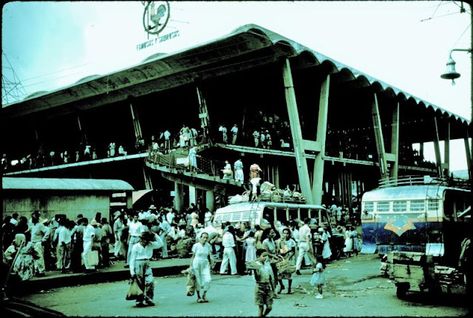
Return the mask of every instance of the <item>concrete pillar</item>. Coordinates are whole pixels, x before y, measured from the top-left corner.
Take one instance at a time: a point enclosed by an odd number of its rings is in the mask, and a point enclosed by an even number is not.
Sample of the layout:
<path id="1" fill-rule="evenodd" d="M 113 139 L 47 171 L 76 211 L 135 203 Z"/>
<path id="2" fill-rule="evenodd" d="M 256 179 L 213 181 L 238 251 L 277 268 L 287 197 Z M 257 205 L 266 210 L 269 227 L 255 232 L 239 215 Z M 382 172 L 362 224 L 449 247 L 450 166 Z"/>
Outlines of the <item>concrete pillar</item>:
<path id="1" fill-rule="evenodd" d="M 135 136 L 135 141 L 137 141 L 142 138 L 142 132 L 140 123 L 138 115 L 134 108 L 133 104 L 131 102 L 129 105 L 132 119 Z"/>
<path id="2" fill-rule="evenodd" d="M 450 164 L 450 155 L 449 157 L 450 150 L 449 152 L 450 146 L 450 122 L 447 122 L 447 126 L 446 137 L 444 143 L 444 160 L 443 171 L 445 174 L 445 176 L 448 176 L 450 172 L 450 168 L 449 170 Z"/>
<path id="3" fill-rule="evenodd" d="M 277 188 L 280 188 L 279 173 L 279 167 L 280 166 L 276 165 L 274 167 L 274 183 Z"/>
<path id="4" fill-rule="evenodd" d="M 174 208 L 178 211 L 182 211 L 184 204 L 183 196 L 182 185 L 176 182 L 174 184 L 175 187 L 174 192 L 175 193 L 174 200 Z"/>
<path id="5" fill-rule="evenodd" d="M 393 165 L 391 171 L 391 178 L 396 179 L 398 178 L 399 162 L 399 135 L 400 107 L 399 102 L 398 102 L 395 107 L 393 111 L 392 118 L 391 143 L 391 152 L 394 156 L 394 160 Z"/>
<path id="6" fill-rule="evenodd" d="M 372 118 L 373 128 L 378 156 L 378 160 L 380 168 L 380 173 L 382 178 L 388 178 L 388 172 L 384 142 L 381 120 L 379 110 L 377 97 L 376 93 L 373 95 L 372 112 Z"/>
<path id="7" fill-rule="evenodd" d="M 330 75 L 328 74 L 325 79 L 322 83 L 320 92 L 319 107 L 318 121 L 317 130 L 317 141 L 320 145 L 320 152 L 316 156 L 314 163 L 313 177 L 312 190 L 313 200 L 314 198 L 314 204 L 322 204 L 323 189 L 324 169 L 324 163 L 325 149 L 327 129 L 328 111 L 328 106 L 330 86 Z"/>
<path id="8" fill-rule="evenodd" d="M 211 190 L 207 190 L 206 193 L 206 206 L 209 210 L 213 212 L 215 208 L 214 192 Z"/>
<path id="9" fill-rule="evenodd" d="M 443 176 L 442 165 L 442 160 L 441 160 L 439 135 L 437 119 L 438 118 L 434 117 L 434 147 L 436 162 L 437 166 L 438 176 L 441 177 Z"/>
<path id="10" fill-rule="evenodd" d="M 78 129 L 80 134 L 81 140 L 84 144 L 84 145 L 88 143 L 87 136 L 82 124 L 81 119 L 79 114 L 77 114 L 77 119 Z"/>
<path id="11" fill-rule="evenodd" d="M 193 186 L 189 186 L 189 206 L 192 203 L 197 204 L 196 201 L 197 201 L 196 188 Z"/>
<path id="12" fill-rule="evenodd" d="M 466 138 L 464 138 L 464 142 L 466 154 L 466 159 L 469 176 L 470 182 L 472 179 L 472 161 L 470 149 L 469 139 L 468 134 Z"/>
<path id="13" fill-rule="evenodd" d="M 145 167 L 146 166 L 143 166 L 142 171 L 143 171 L 143 175 L 144 179 L 145 189 L 152 189 L 152 182 L 150 176 Z"/>
<path id="14" fill-rule="evenodd" d="M 196 92 L 198 100 L 199 106 L 199 117 L 201 121 L 201 126 L 203 133 L 204 140 L 208 141 L 208 134 L 209 116 L 205 99 L 201 91 L 197 85 L 196 88 Z"/>
<path id="15" fill-rule="evenodd" d="M 310 182 L 307 163 L 303 146 L 301 127 L 299 118 L 295 92 L 292 77 L 289 59 L 286 59 L 283 65 L 283 78 L 284 82 L 286 103 L 287 107 L 295 156 L 300 187 L 303 196 L 305 197 L 308 204 L 313 204 L 314 202 L 312 195 Z"/>

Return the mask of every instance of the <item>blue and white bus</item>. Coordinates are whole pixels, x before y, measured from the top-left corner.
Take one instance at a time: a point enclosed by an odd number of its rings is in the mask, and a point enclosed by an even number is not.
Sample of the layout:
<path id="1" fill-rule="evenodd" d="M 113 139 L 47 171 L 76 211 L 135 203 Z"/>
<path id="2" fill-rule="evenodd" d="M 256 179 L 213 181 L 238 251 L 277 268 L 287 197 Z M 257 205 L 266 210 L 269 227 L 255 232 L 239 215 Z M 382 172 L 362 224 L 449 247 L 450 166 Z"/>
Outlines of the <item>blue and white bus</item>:
<path id="1" fill-rule="evenodd" d="M 471 186 L 465 185 L 459 186 L 458 182 L 455 186 L 441 179 L 434 179 L 427 176 L 421 177 L 405 177 L 401 179 L 382 181 L 379 187 L 365 193 L 362 198 L 362 208 L 361 212 L 363 247 L 362 252 L 384 255 L 391 251 L 423 252 L 428 255 L 441 256 L 451 253 L 455 254 L 459 253 L 459 243 L 464 237 L 470 223 L 465 221 L 472 216 L 470 204 Z"/>

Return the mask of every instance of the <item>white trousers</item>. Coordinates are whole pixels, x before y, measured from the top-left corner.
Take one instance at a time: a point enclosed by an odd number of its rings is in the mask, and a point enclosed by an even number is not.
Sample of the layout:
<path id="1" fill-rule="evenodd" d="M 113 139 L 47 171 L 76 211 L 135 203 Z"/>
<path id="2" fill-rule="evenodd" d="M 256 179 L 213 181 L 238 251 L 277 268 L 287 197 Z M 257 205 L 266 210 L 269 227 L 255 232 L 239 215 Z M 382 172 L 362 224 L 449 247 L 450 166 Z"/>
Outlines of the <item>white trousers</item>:
<path id="1" fill-rule="evenodd" d="M 302 263 L 303 259 L 305 258 L 307 262 L 307 258 L 309 251 L 309 244 L 306 242 L 300 242 L 299 244 L 298 255 L 296 263 L 296 270 L 300 270 Z M 310 260 L 310 257 L 309 258 Z"/>
<path id="2" fill-rule="evenodd" d="M 220 274 L 224 274 L 226 270 L 229 262 L 230 262 L 231 275 L 236 274 L 237 274 L 236 259 L 236 257 L 235 252 L 233 247 L 225 247 L 223 253 L 223 258 L 220 269 Z"/>
<path id="3" fill-rule="evenodd" d="M 83 244 L 83 248 L 82 257 L 83 263 L 86 269 L 95 269 L 95 266 L 90 265 L 88 259 L 88 255 L 92 250 L 93 241 L 84 241 Z"/>

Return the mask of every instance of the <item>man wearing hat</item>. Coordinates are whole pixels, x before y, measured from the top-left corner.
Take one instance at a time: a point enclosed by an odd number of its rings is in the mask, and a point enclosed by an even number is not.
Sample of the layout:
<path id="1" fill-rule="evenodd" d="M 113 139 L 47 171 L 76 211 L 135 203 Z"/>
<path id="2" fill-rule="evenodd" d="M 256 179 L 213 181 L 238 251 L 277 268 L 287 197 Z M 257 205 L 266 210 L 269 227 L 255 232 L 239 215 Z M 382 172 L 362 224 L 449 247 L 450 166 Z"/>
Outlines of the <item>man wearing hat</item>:
<path id="1" fill-rule="evenodd" d="M 131 278 L 136 280 L 143 293 L 142 297 L 137 299 L 136 304 L 137 307 L 148 306 L 154 306 L 153 298 L 154 296 L 154 280 L 152 270 L 149 262 L 153 255 L 153 250 L 163 247 L 163 243 L 159 236 L 149 230 L 141 233 L 139 242 L 133 245 L 129 261 Z"/>

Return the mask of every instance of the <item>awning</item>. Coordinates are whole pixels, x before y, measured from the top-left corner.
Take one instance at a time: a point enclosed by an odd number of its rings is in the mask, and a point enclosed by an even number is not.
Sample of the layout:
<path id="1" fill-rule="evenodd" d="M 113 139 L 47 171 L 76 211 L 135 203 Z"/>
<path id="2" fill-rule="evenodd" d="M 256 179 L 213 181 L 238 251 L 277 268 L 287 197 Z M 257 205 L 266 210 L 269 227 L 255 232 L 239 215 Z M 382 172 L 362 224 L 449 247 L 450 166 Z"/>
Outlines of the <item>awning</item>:
<path id="1" fill-rule="evenodd" d="M 150 192 L 154 190 L 150 189 L 144 189 L 146 190 L 141 190 L 133 191 L 132 194 L 132 204 L 134 204 L 139 200 L 145 195 Z"/>
<path id="2" fill-rule="evenodd" d="M 79 191 L 131 191 L 135 189 L 128 183 L 122 180 L 114 179 L 81 179 L 59 178 L 36 178 L 4 177 L 2 180 L 2 190 L 65 190 L 70 191 L 74 190 Z"/>

